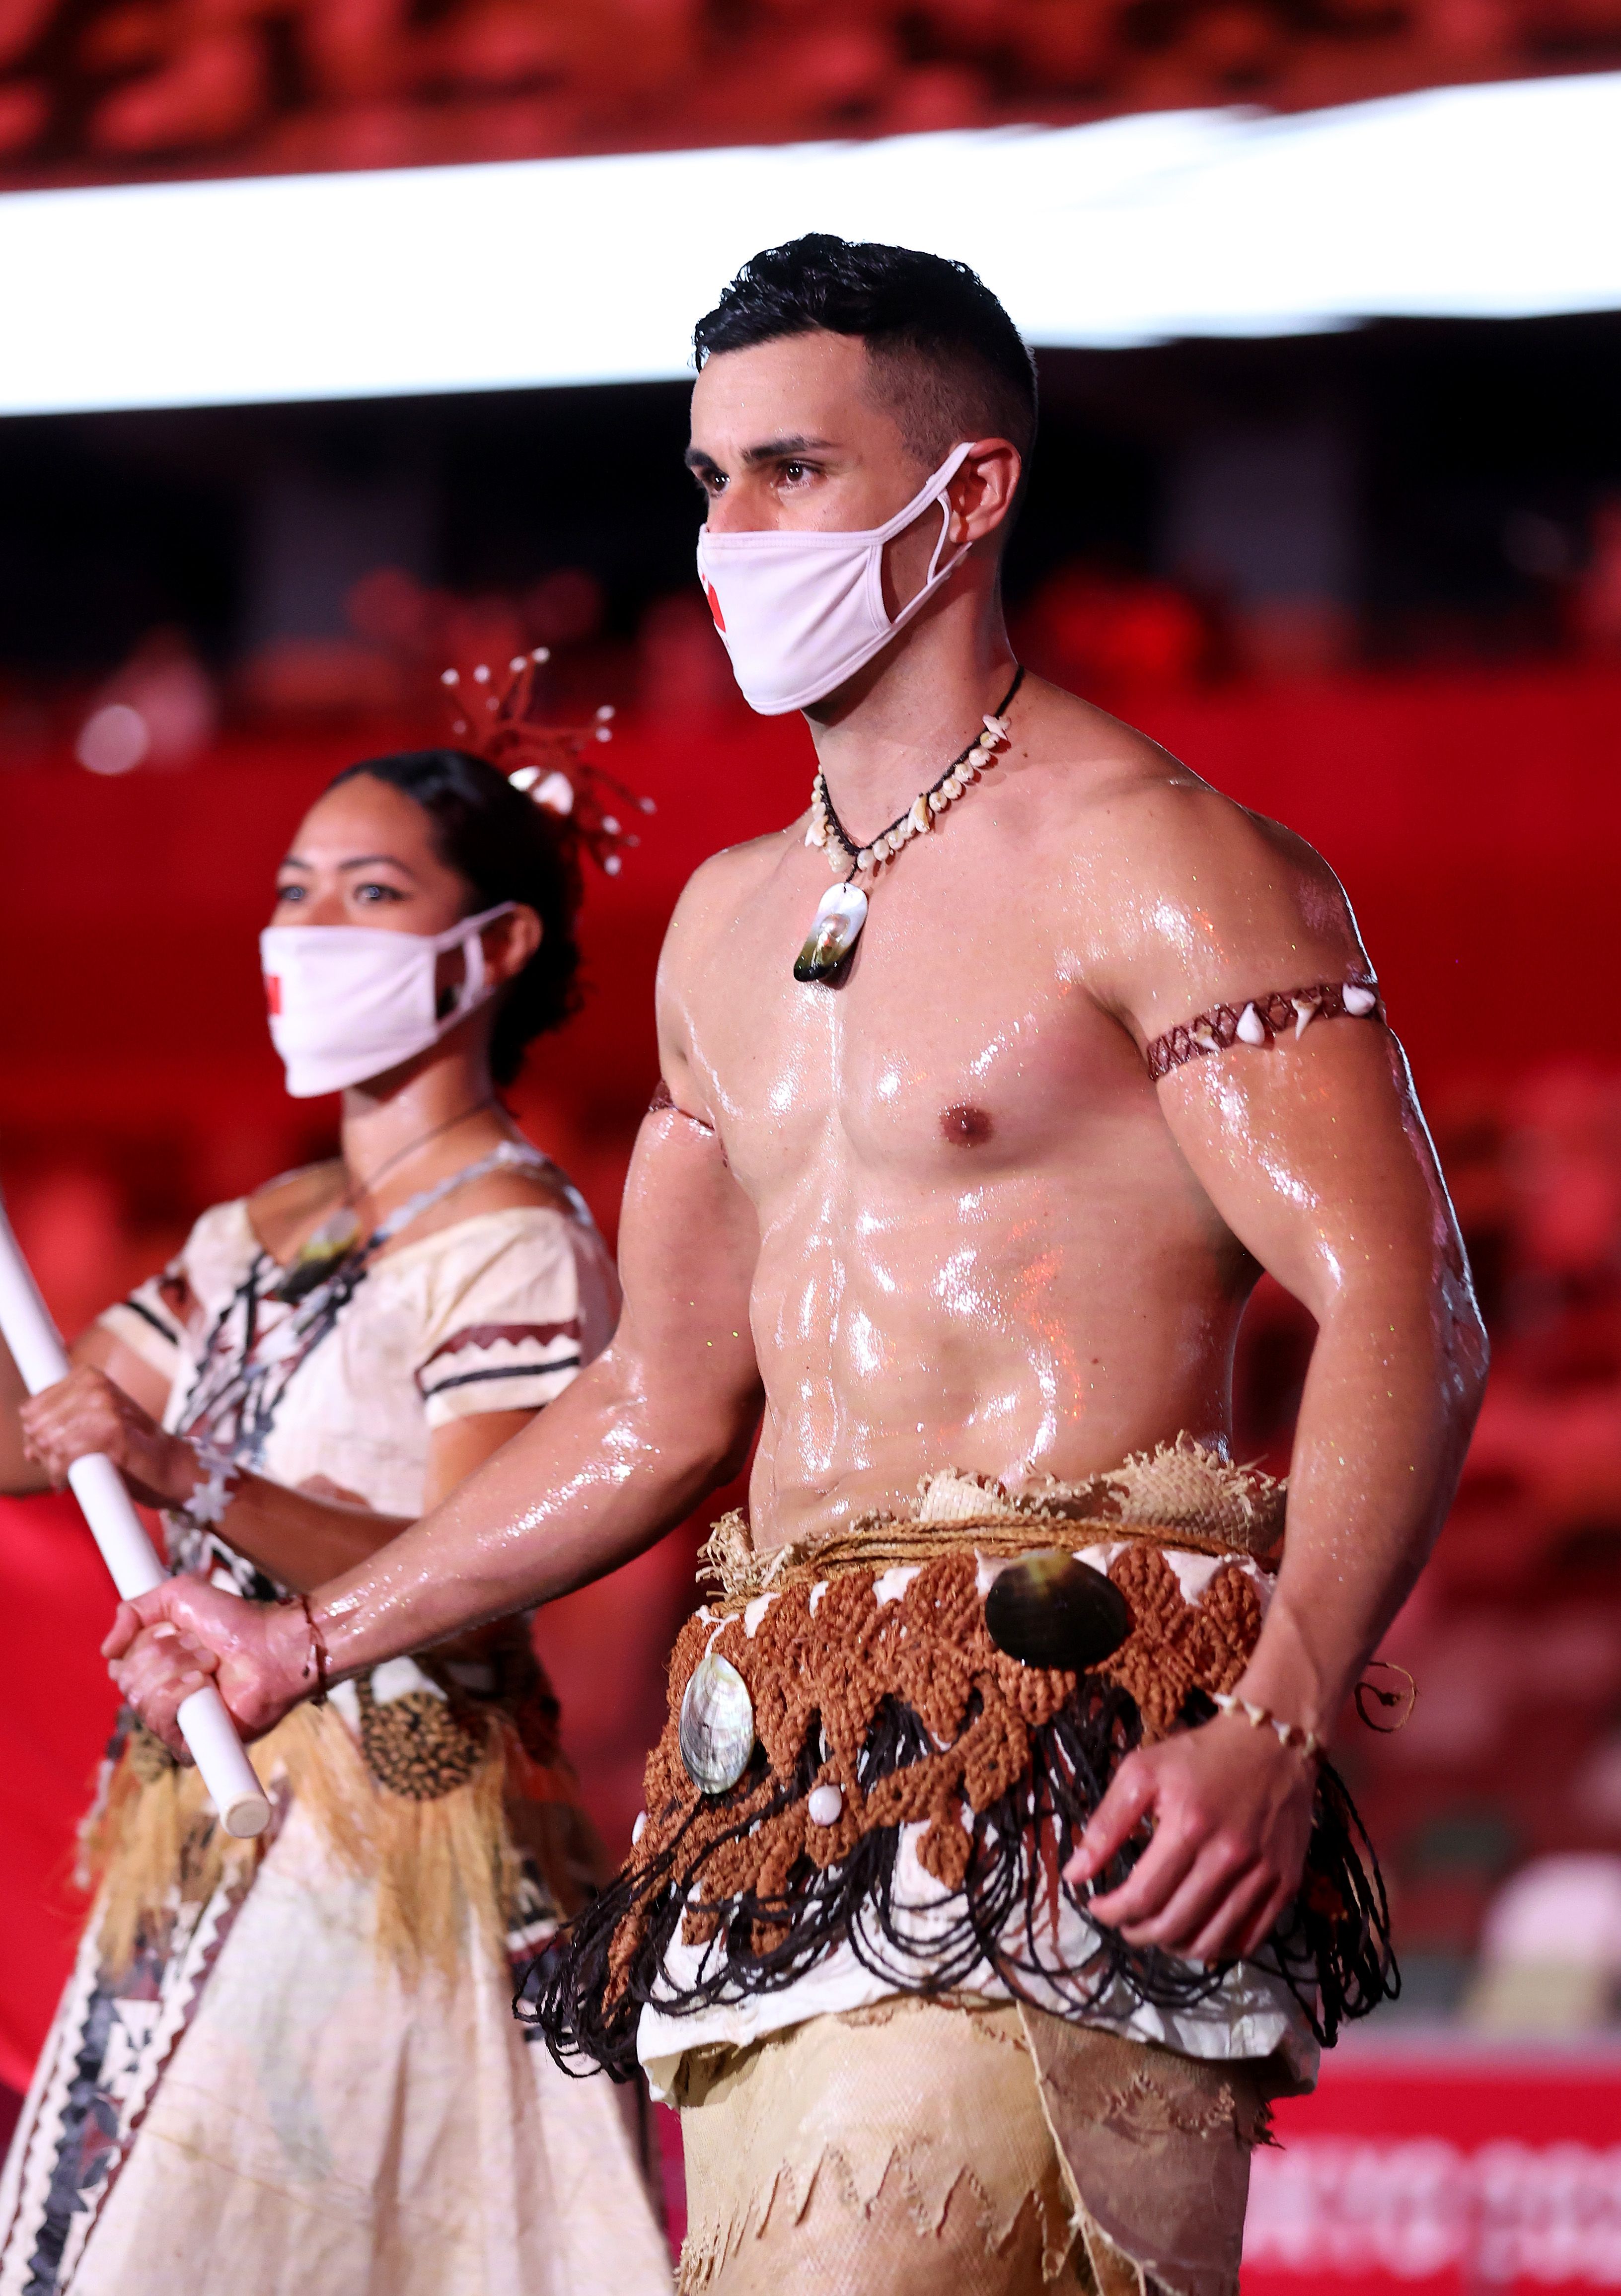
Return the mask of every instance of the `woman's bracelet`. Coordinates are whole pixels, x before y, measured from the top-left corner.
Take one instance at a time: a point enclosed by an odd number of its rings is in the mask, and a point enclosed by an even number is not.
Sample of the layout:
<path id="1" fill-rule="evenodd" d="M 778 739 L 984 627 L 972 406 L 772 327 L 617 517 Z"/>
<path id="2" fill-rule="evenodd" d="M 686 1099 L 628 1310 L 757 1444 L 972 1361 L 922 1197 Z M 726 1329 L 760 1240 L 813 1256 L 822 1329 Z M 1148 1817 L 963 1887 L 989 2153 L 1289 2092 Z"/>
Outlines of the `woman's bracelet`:
<path id="1" fill-rule="evenodd" d="M 326 1704 L 328 1696 L 329 1654 L 307 1593 L 298 1593 L 283 1597 L 283 1606 L 301 1609 L 309 1639 L 309 1652 L 301 1669 L 303 1678 L 308 1680 L 313 1672 L 317 1685 L 309 1702 L 317 1707 Z"/>
<path id="2" fill-rule="evenodd" d="M 235 1494 L 233 1484 L 240 1480 L 241 1471 L 235 1459 L 205 1438 L 189 1436 L 183 1438 L 191 1450 L 202 1477 L 183 1505 L 172 1506 L 167 1511 L 199 1531 L 211 1529 L 222 1521 Z"/>
<path id="3" fill-rule="evenodd" d="M 1267 1707 L 1241 1699 L 1231 1693 L 1212 1693 L 1212 1702 L 1221 1713 L 1242 1715 L 1255 1729 L 1270 1726 L 1284 1747 L 1299 1748 L 1310 1760 L 1322 1752 L 1322 1741 L 1315 1732 L 1278 1718 Z"/>

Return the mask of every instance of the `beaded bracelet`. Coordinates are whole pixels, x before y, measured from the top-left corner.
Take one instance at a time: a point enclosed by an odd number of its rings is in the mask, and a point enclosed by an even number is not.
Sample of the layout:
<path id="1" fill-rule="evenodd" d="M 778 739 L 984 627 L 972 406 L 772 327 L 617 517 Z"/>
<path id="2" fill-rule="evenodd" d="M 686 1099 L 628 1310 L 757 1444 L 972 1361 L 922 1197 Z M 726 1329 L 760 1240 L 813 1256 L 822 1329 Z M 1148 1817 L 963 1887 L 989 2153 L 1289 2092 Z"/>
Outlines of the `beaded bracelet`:
<path id="1" fill-rule="evenodd" d="M 1230 1693 L 1211 1693 L 1213 1703 L 1221 1713 L 1241 1714 L 1254 1728 L 1271 1727 L 1283 1746 L 1299 1748 L 1310 1760 L 1322 1751 L 1322 1742 L 1316 1733 L 1300 1726 L 1280 1719 L 1265 1706 L 1240 1699 Z"/>

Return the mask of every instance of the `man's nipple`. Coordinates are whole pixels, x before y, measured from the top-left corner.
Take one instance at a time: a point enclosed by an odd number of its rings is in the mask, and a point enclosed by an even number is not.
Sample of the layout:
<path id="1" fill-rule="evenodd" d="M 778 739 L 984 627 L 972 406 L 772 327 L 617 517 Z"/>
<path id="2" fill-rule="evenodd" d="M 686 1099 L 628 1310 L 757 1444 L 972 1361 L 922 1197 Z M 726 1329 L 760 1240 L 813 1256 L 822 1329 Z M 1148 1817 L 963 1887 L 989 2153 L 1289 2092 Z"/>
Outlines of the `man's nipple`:
<path id="1" fill-rule="evenodd" d="M 993 1121 L 988 1111 L 969 1103 L 958 1103 L 949 1107 L 941 1113 L 940 1123 L 942 1133 L 948 1141 L 957 1145 L 975 1146 L 989 1141 L 993 1132 Z"/>

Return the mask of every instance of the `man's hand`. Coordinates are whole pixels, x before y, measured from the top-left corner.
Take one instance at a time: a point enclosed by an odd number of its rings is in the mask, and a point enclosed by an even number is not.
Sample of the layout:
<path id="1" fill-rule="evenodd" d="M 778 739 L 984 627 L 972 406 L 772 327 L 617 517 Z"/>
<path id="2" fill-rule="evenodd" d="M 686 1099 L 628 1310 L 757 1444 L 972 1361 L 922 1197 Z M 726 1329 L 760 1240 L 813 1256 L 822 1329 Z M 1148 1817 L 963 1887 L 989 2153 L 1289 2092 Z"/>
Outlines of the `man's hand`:
<path id="1" fill-rule="evenodd" d="M 179 1703 L 212 1679 L 244 1740 L 261 1736 L 314 1686 L 308 1627 L 300 1609 L 251 1603 L 210 1587 L 199 1578 L 169 1579 L 146 1595 L 120 1603 L 103 1648 L 112 1680 L 143 1721 L 181 1759 L 189 1760 L 175 1719 Z"/>
<path id="2" fill-rule="evenodd" d="M 1312 1824 L 1315 1767 L 1300 1751 L 1284 1747 L 1270 1729 L 1255 1730 L 1243 1718 L 1225 1716 L 1131 1753 L 1122 1765 L 1065 1870 L 1065 1879 L 1076 1888 L 1090 1881 L 1148 1820 L 1154 1836 L 1123 1884 L 1089 1901 L 1089 1914 L 1134 1946 L 1150 1945 L 1207 1964 L 1253 1954 L 1266 1939 L 1299 1885 Z"/>
<path id="3" fill-rule="evenodd" d="M 56 1489 L 64 1487 L 70 1464 L 87 1455 L 105 1455 L 119 1468 L 134 1497 L 152 1507 L 181 1505 L 190 1496 L 200 1478 L 195 1456 L 186 1441 L 167 1431 L 103 1372 L 80 1365 L 58 1383 L 19 1405 L 25 1455 L 44 1468 Z"/>

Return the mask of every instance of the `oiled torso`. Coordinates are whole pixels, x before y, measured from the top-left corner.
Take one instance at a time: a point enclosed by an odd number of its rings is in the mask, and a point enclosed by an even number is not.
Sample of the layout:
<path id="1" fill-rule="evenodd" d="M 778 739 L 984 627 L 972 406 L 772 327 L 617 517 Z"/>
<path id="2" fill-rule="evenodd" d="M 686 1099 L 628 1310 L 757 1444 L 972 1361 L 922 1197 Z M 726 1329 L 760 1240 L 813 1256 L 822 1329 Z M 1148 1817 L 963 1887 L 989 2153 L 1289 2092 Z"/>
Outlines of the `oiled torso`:
<path id="1" fill-rule="evenodd" d="M 1209 1438 L 1226 1431 L 1231 1341 L 1255 1268 L 1222 1222 L 1170 1136 L 1132 1025 L 1107 1005 L 1142 934 L 1152 890 L 1122 885 L 1119 835 L 1107 808 L 1071 800 L 1044 767 L 977 788 L 942 833 L 914 841 L 878 882 L 863 939 L 838 986 L 796 984 L 792 962 L 828 873 L 794 832 L 725 857 L 712 867 L 685 949 L 679 928 L 665 990 L 676 1011 L 686 1105 L 712 1121 L 761 1226 L 750 1317 L 767 1407 L 751 1493 L 755 1537 L 764 1546 L 909 1499 L 922 1474 L 948 1465 L 1021 1485 L 1044 1475 L 1078 1479 L 1183 1429 Z"/>

